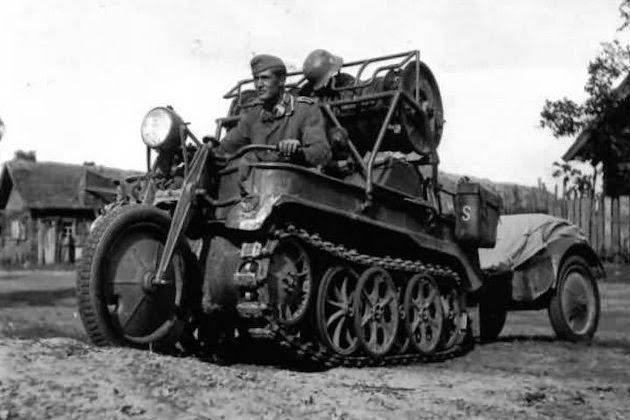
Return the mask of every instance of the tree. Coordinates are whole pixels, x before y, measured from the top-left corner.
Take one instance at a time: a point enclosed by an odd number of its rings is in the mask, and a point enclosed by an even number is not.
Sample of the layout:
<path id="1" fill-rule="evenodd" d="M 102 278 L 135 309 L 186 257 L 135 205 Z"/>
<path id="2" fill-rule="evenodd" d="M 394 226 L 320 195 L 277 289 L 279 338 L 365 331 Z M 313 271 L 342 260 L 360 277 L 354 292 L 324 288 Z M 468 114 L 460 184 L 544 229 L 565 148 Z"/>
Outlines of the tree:
<path id="1" fill-rule="evenodd" d="M 589 97 L 580 105 L 567 97 L 554 101 L 546 100 L 541 115 L 540 125 L 544 128 L 549 128 L 557 138 L 575 135 L 591 123 L 600 122 L 606 123 L 605 118 L 607 111 L 619 105 L 614 90 L 615 84 L 619 82 L 620 77 L 629 73 L 630 69 L 630 46 L 621 44 L 618 40 L 602 43 L 602 49 L 596 57 L 588 65 L 588 78 L 584 88 Z"/>
<path id="2" fill-rule="evenodd" d="M 36 162 L 36 153 L 35 151 L 31 151 L 17 150 L 14 154 L 14 160 L 22 160 Z"/>
<path id="3" fill-rule="evenodd" d="M 569 163 L 555 161 L 553 164 L 553 168 L 552 177 L 562 180 L 562 197 L 576 193 L 580 196 L 591 196 L 594 194 L 598 178 L 602 170 L 595 166 L 592 174 L 586 173 L 580 169 L 575 167 Z"/>
<path id="4" fill-rule="evenodd" d="M 620 123 L 619 118 L 620 114 L 624 114 L 624 119 L 627 123 L 627 116 L 623 113 L 610 112 L 620 107 L 620 101 L 615 89 L 623 77 L 627 77 L 630 73 L 630 45 L 623 44 L 618 40 L 601 43 L 601 49 L 595 58 L 589 62 L 587 69 L 588 75 L 584 89 L 588 97 L 580 104 L 566 97 L 556 100 L 546 100 L 540 115 L 540 126 L 551 130 L 554 137 L 558 138 L 575 136 L 587 127 L 597 126 L 598 130 L 603 133 L 615 133 L 619 131 Z M 590 162 L 593 167 L 593 182 L 596 177 L 595 165 L 599 162 L 605 162 L 613 156 L 618 156 L 626 151 L 619 150 L 624 146 L 611 142 L 611 136 L 601 136 L 603 143 L 594 148 L 590 156 Z M 563 185 L 567 185 L 567 174 L 575 185 L 586 182 L 585 174 L 570 173 L 574 166 L 570 164 L 560 164 L 556 162 L 553 176 L 563 178 Z M 618 7 L 622 23 L 617 31 L 625 31 L 630 30 L 630 0 L 623 0 Z M 582 181 L 576 180 L 582 177 Z"/>

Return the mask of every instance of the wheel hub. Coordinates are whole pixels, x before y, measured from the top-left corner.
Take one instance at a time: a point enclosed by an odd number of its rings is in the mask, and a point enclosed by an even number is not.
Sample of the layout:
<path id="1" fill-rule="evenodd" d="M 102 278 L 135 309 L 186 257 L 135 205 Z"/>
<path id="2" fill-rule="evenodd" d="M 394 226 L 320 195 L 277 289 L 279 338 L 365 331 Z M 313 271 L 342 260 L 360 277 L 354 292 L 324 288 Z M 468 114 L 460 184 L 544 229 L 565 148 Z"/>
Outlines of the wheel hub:
<path id="1" fill-rule="evenodd" d="M 383 305 L 379 302 L 371 307 L 371 312 L 372 316 L 375 321 L 379 322 L 383 319 L 384 315 L 384 310 Z"/>
<path id="2" fill-rule="evenodd" d="M 155 271 L 145 271 L 142 277 L 142 288 L 145 292 L 149 293 L 153 293 L 158 289 L 158 284 Z"/>

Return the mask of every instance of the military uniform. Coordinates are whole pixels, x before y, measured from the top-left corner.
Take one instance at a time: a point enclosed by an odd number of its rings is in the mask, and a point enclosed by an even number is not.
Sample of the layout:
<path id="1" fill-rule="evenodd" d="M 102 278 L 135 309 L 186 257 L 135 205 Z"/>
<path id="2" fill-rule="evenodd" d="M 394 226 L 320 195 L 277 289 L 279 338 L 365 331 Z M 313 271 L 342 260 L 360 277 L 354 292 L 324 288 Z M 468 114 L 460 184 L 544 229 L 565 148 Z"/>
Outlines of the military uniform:
<path id="1" fill-rule="evenodd" d="M 302 147 L 302 154 L 296 163 L 301 163 L 313 166 L 324 165 L 331 157 L 331 151 L 326 136 L 324 117 L 313 99 L 304 97 L 298 97 L 285 92 L 280 102 L 271 110 L 265 110 L 261 101 L 255 101 L 245 108 L 237 125 L 229 132 L 220 145 L 220 151 L 227 153 L 233 153 L 243 146 L 251 144 L 270 145 L 277 145 L 281 140 L 290 139 L 300 140 Z M 259 159 L 265 161 L 279 161 L 288 159 L 276 152 L 267 153 L 263 152 L 255 152 Z"/>

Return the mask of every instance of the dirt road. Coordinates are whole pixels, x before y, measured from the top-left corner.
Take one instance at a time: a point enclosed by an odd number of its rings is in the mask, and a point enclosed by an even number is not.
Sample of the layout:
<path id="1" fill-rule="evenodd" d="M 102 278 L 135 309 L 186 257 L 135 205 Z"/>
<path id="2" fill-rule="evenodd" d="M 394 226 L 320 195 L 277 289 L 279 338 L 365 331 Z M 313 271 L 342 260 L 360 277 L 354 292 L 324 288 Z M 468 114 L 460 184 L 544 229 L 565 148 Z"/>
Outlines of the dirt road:
<path id="1" fill-rule="evenodd" d="M 0 274 L 0 419 L 29 418 L 122 418 L 150 419 L 157 418 L 325 418 L 333 419 L 398 418 L 630 418 L 630 283 L 602 283 L 602 316 L 597 338 L 591 345 L 556 342 L 544 312 L 510 314 L 505 331 L 497 343 L 479 345 L 465 357 L 443 363 L 389 368 L 352 369 L 339 368 L 323 372 L 305 373 L 276 367 L 241 364 L 225 367 L 190 358 L 176 358 L 136 350 L 112 348 L 104 349 L 88 345 L 76 314 L 72 273 L 54 274 L 49 273 Z"/>

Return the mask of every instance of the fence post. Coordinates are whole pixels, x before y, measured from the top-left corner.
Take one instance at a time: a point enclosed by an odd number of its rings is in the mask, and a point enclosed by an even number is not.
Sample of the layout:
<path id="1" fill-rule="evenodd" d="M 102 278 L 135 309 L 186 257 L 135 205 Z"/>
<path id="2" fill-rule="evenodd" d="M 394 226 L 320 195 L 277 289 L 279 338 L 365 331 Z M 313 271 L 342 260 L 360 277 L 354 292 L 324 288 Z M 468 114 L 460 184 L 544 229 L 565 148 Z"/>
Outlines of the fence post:
<path id="1" fill-rule="evenodd" d="M 601 231 L 601 238 L 599 254 L 601 258 L 605 257 L 606 243 L 606 203 L 606 199 L 603 191 L 600 196 L 600 211 L 601 223 L 600 227 Z"/>
<path id="2" fill-rule="evenodd" d="M 612 205 L 610 197 L 604 197 L 604 250 L 603 255 L 607 258 L 611 255 L 612 243 Z"/>
<path id="3" fill-rule="evenodd" d="M 611 248 L 612 257 L 616 259 L 620 253 L 620 222 L 619 218 L 620 206 L 620 201 L 618 196 L 612 198 L 611 203 L 611 243 L 612 247 Z"/>
<path id="4" fill-rule="evenodd" d="M 580 213 L 581 211 L 580 223 L 582 230 L 586 233 L 587 237 L 590 241 L 592 237 L 591 222 L 591 216 L 590 205 L 591 201 L 590 197 L 587 193 L 580 198 Z"/>
<path id="5" fill-rule="evenodd" d="M 620 196 L 620 240 L 621 246 L 620 251 L 623 261 L 627 261 L 629 250 L 630 232 L 628 228 L 629 227 L 630 209 L 630 196 Z"/>
<path id="6" fill-rule="evenodd" d="M 591 241 L 591 245 L 595 251 L 598 255 L 600 251 L 600 244 L 602 243 L 601 220 L 601 208 L 598 194 L 593 193 L 592 202 L 592 220 L 593 238 Z"/>

